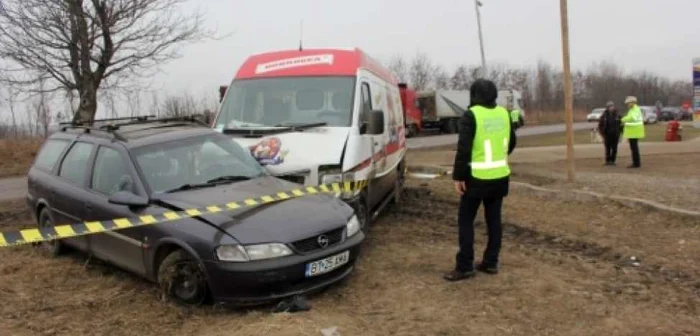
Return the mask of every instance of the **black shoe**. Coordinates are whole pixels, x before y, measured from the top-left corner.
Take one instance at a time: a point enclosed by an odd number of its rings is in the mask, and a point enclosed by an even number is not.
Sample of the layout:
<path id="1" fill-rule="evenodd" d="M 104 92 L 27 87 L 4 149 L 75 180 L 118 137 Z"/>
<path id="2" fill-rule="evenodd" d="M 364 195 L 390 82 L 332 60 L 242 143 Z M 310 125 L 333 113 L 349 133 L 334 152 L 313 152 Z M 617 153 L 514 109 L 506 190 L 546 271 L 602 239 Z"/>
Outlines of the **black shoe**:
<path id="1" fill-rule="evenodd" d="M 472 271 L 463 272 L 458 270 L 454 270 L 444 275 L 443 278 L 448 281 L 453 282 L 468 279 L 474 277 L 476 274 L 476 272 L 472 270 Z"/>
<path id="2" fill-rule="evenodd" d="M 639 168 L 642 166 L 638 165 L 634 165 L 634 164 L 627 167 L 628 168 Z"/>
<path id="3" fill-rule="evenodd" d="M 497 265 L 495 266 L 490 265 L 486 265 L 482 263 L 481 263 L 476 266 L 476 268 L 477 270 L 488 274 L 497 274 L 499 273 L 499 269 Z"/>

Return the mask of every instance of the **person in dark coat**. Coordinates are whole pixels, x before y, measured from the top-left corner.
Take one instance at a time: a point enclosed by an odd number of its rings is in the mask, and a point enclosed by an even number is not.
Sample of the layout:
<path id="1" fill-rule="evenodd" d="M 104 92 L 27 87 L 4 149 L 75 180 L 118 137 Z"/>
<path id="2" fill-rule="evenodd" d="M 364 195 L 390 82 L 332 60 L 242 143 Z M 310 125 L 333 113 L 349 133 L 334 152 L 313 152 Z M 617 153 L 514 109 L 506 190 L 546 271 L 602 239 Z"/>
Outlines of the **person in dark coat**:
<path id="1" fill-rule="evenodd" d="M 598 132 L 604 138 L 605 154 L 605 165 L 610 166 L 615 165 L 618 146 L 622 129 L 621 116 L 616 109 L 613 102 L 608 102 L 606 105 L 606 109 L 599 119 L 598 128 Z"/>
<path id="2" fill-rule="evenodd" d="M 472 167 L 472 152 L 475 147 L 475 141 L 477 126 L 474 109 L 479 109 L 483 119 L 483 113 L 506 113 L 508 121 L 495 125 L 484 125 L 480 126 L 483 133 L 496 128 L 498 132 L 509 134 L 506 156 L 513 152 L 517 142 L 515 131 L 512 125 L 512 120 L 508 111 L 496 104 L 498 91 L 495 84 L 491 81 L 479 79 L 470 88 L 470 105 L 459 121 L 459 137 L 453 171 L 453 178 L 456 190 L 460 197 L 460 201 L 458 217 L 459 231 L 459 251 L 456 256 L 456 268 L 443 277 L 450 282 L 469 278 L 475 275 L 477 270 L 492 274 L 498 273 L 499 259 L 502 236 L 502 228 L 501 217 L 503 200 L 509 194 L 509 171 L 506 158 L 505 165 L 508 173 L 505 177 L 493 179 L 479 179 L 473 176 Z M 482 262 L 474 267 L 474 222 L 479 206 L 484 204 L 488 235 L 488 241 Z M 500 115 L 495 119 L 506 120 L 504 116 Z M 504 127 L 510 129 L 504 131 Z"/>

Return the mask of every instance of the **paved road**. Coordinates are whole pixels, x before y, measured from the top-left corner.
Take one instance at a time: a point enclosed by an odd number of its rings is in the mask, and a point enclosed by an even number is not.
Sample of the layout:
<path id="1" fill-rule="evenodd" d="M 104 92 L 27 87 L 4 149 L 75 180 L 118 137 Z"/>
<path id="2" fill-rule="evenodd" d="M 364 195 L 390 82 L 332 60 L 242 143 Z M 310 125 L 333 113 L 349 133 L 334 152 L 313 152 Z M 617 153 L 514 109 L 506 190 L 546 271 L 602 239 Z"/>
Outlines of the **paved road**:
<path id="1" fill-rule="evenodd" d="M 22 197 L 26 195 L 26 191 L 27 185 L 26 178 L 20 177 L 21 178 L 16 178 L 0 179 L 0 201 L 4 201 L 18 198 Z"/>
<path id="2" fill-rule="evenodd" d="M 15 178 L 0 179 L 0 201 L 5 201 L 26 196 L 26 177 Z M 409 148 L 426 148 L 453 144 L 457 142 L 457 135 L 439 135 L 437 136 L 430 136 L 408 139 L 407 144 Z M 517 132 L 519 136 L 527 136 L 563 132 L 566 127 L 562 124 L 560 125 L 536 126 L 520 128 Z M 574 124 L 574 129 L 585 129 L 593 126 L 592 124 L 586 123 L 578 123 Z"/>
<path id="3" fill-rule="evenodd" d="M 435 136 L 429 136 L 407 139 L 407 148 L 412 149 L 425 148 L 456 144 L 459 135 L 439 135 Z M 517 136 L 528 136 L 545 134 L 565 132 L 565 124 L 556 124 L 558 125 L 534 126 L 527 126 L 522 128 L 517 131 Z M 574 124 L 574 130 L 587 129 L 595 127 L 595 123 L 589 123 L 583 122 Z"/>

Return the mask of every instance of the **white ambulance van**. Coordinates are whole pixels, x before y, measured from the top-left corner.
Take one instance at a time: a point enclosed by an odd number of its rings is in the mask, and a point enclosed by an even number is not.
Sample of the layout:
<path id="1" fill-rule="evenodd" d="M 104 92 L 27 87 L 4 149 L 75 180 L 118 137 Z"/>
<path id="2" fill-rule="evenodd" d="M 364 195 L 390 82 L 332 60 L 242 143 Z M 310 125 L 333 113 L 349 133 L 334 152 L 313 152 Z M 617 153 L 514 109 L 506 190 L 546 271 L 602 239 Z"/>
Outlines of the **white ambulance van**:
<path id="1" fill-rule="evenodd" d="M 310 49 L 272 52 L 250 56 L 241 66 L 230 85 L 220 90 L 222 102 L 213 124 L 214 129 L 231 136 L 239 143 L 250 148 L 251 154 L 275 176 L 307 186 L 346 181 L 369 180 L 368 185 L 361 191 L 340 195 L 346 202 L 354 207 L 364 227 L 391 201 L 398 201 L 404 177 L 406 144 L 405 140 L 404 117 L 398 83 L 389 71 L 359 49 Z"/>

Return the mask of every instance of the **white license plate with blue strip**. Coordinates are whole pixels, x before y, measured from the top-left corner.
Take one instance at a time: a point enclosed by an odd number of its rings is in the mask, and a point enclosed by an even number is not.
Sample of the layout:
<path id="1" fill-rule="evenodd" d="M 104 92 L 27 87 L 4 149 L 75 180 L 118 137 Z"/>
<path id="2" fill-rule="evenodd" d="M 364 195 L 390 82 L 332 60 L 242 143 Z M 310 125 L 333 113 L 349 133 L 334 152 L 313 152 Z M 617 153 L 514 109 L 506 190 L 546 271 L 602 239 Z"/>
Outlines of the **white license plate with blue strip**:
<path id="1" fill-rule="evenodd" d="M 307 264 L 305 273 L 306 277 L 311 277 L 327 273 L 344 265 L 348 263 L 349 259 L 350 251 L 346 251 L 339 254 L 335 255 L 316 261 Z"/>

